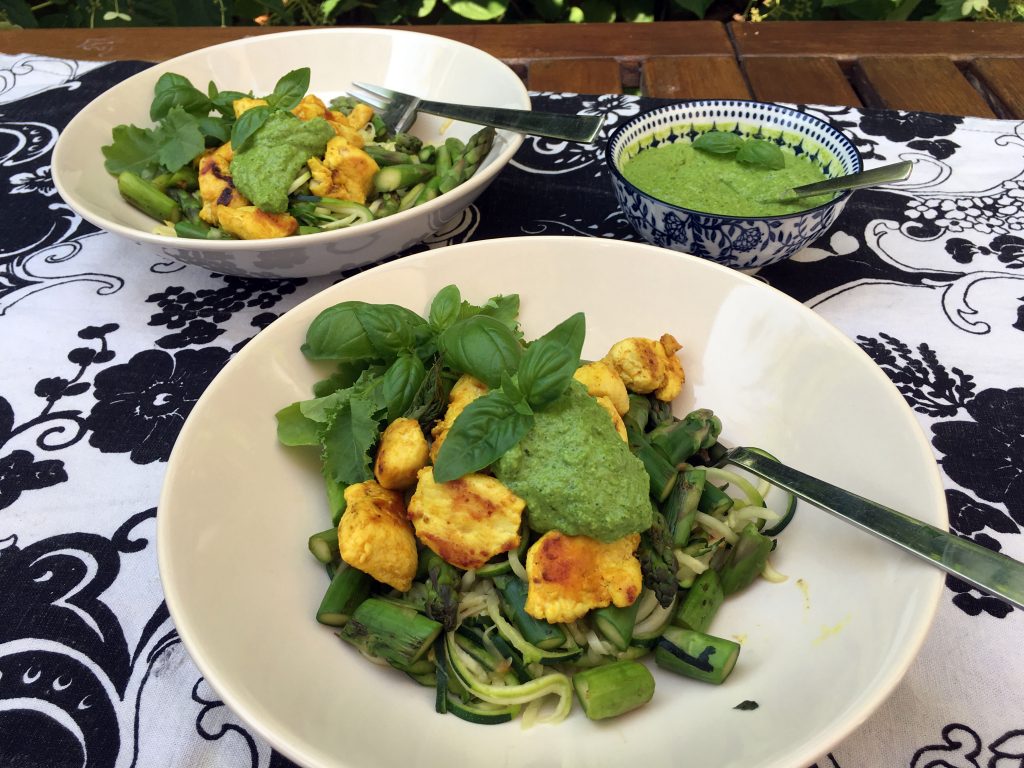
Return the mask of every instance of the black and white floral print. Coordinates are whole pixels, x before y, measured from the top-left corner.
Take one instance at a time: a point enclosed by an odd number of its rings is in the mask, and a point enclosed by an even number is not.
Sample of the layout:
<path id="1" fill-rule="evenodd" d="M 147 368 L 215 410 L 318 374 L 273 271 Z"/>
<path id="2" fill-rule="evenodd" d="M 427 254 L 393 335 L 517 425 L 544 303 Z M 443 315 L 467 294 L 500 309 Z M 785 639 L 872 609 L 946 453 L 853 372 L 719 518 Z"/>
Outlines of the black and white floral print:
<path id="1" fill-rule="evenodd" d="M 192 665 L 171 623 L 156 573 L 154 526 L 161 475 L 183 422 L 214 376 L 249 339 L 305 298 L 343 276 L 291 281 L 244 280 L 150 258 L 81 220 L 55 193 L 49 158 L 60 129 L 94 96 L 147 65 L 129 62 L 101 66 L 29 56 L 0 56 L 0 189 L 6 214 L 0 225 L 0 766 L 125 766 L 217 764 L 226 768 L 284 768 L 291 764 L 236 718 Z M 1024 558 L 1024 355 L 1020 355 L 1024 311 L 1024 124 L 933 115 L 802 106 L 847 131 L 869 164 L 912 159 L 915 174 L 901 185 L 858 193 L 826 235 L 790 260 L 761 270 L 757 277 L 810 305 L 854 339 L 891 379 L 919 417 L 945 477 L 951 531 L 991 548 Z M 1017 656 L 1022 613 L 950 577 L 943 594 L 937 624 L 917 664 L 881 712 L 816 763 L 815 768 L 872 768 L 876 766 L 1018 768 L 1024 763 L 1024 720 L 1004 704 L 1017 701 L 1024 668 Z M 663 102 L 630 96 L 539 93 L 532 98 L 540 110 L 606 115 L 602 135 L 590 146 L 528 138 L 517 156 L 475 205 L 412 251 L 488 237 L 549 234 L 638 240 L 617 207 L 605 167 L 604 142 L 620 123 Z M 919 721 L 901 719 L 902 705 L 912 705 Z"/>

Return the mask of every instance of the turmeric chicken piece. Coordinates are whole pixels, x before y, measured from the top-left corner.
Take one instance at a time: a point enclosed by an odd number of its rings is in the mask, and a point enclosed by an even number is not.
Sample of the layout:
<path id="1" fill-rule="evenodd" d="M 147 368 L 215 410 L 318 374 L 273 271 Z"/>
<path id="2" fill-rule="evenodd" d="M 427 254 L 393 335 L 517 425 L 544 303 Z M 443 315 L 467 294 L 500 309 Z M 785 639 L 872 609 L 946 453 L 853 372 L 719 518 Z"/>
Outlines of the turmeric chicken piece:
<path id="1" fill-rule="evenodd" d="M 635 533 L 608 543 L 603 543 L 585 536 L 569 536 L 554 530 L 546 533 L 529 548 L 526 565 L 528 591 L 525 609 L 532 617 L 554 623 L 574 622 L 593 609 L 613 604 L 618 607 L 631 606 L 639 595 L 642 587 L 641 566 L 634 554 L 641 536 Z"/>
<path id="2" fill-rule="evenodd" d="M 474 473 L 446 483 L 435 483 L 431 467 L 420 470 L 416 490 L 409 502 L 408 513 L 418 539 L 448 563 L 467 570 L 479 568 L 496 555 L 513 549 L 519 545 L 521 520 L 525 502 L 494 477 Z"/>
<path id="3" fill-rule="evenodd" d="M 323 161 L 314 157 L 309 158 L 307 163 L 313 178 L 310 182 L 310 192 L 315 195 L 352 201 L 363 205 L 373 188 L 373 179 L 380 166 L 359 146 L 352 144 L 344 137 L 339 135 L 331 139 L 328 143 Z"/>
<path id="4" fill-rule="evenodd" d="M 203 204 L 199 214 L 202 220 L 215 226 L 219 224 L 217 211 L 218 207 L 234 208 L 250 204 L 235 188 L 230 172 L 230 163 L 233 157 L 232 145 L 228 142 L 220 147 L 209 151 L 202 155 L 199 161 L 198 182 L 200 197 Z"/>
<path id="5" fill-rule="evenodd" d="M 221 229 L 241 239 L 261 239 L 287 237 L 295 233 L 298 228 L 298 221 L 287 213 L 278 214 L 266 212 L 253 205 L 244 205 L 237 207 L 216 206 L 216 217 Z"/>
<path id="6" fill-rule="evenodd" d="M 436 461 L 437 455 L 448 431 L 460 413 L 474 400 L 488 392 L 488 386 L 481 381 L 465 373 L 455 383 L 449 393 L 449 404 L 443 419 L 437 422 L 432 429 L 431 433 L 433 440 L 430 451 L 431 461 Z"/>
<path id="7" fill-rule="evenodd" d="M 629 402 L 627 389 L 620 376 L 614 368 L 604 361 L 597 361 L 579 366 L 572 376 L 587 388 L 588 393 L 594 397 L 605 397 L 609 399 L 620 416 L 625 414 L 629 409 Z"/>
<path id="8" fill-rule="evenodd" d="M 242 97 L 233 101 L 232 106 L 234 113 L 236 119 L 250 109 L 259 106 L 267 106 L 268 103 L 266 99 L 262 99 L 246 97 Z"/>
<path id="9" fill-rule="evenodd" d="M 322 117 L 327 119 L 329 114 L 329 110 L 322 100 L 313 94 L 307 94 L 301 100 L 297 106 L 291 110 L 292 114 L 303 120 L 309 120 L 315 117 Z"/>
<path id="10" fill-rule="evenodd" d="M 664 334 L 659 341 L 638 337 L 625 338 L 613 345 L 603 360 L 616 371 L 628 390 L 640 394 L 654 393 L 656 398 L 665 402 L 672 401 L 679 393 L 685 378 L 681 363 L 674 355 L 681 347 L 671 334 Z"/>
<path id="11" fill-rule="evenodd" d="M 347 486 L 344 493 L 346 508 L 339 525 L 338 534 L 341 557 L 348 564 L 368 574 L 373 578 L 402 592 L 410 590 L 418 562 L 417 547 L 413 529 L 406 515 L 401 493 L 383 488 L 373 480 Z"/>
<path id="12" fill-rule="evenodd" d="M 408 418 L 398 418 L 391 422 L 383 432 L 375 460 L 374 473 L 379 484 L 386 489 L 403 490 L 416 484 L 418 471 L 428 464 L 429 458 L 429 446 L 417 420 Z"/>
<path id="13" fill-rule="evenodd" d="M 623 441 L 628 442 L 628 434 L 623 420 L 610 398 L 603 396 L 599 396 L 594 399 L 608 412 L 611 419 L 612 424 Z"/>

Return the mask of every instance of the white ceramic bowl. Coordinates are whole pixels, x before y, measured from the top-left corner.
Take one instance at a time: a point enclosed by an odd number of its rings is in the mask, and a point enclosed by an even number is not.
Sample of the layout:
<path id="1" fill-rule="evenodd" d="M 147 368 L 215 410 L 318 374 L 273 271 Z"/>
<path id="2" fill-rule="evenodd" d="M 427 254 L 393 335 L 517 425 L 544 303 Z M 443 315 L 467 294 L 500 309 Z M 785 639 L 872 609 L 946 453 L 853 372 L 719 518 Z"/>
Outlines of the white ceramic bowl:
<path id="1" fill-rule="evenodd" d="M 673 333 L 682 341 L 686 383 L 675 408 L 711 407 L 722 419 L 724 441 L 764 447 L 795 467 L 944 528 L 947 524 L 943 490 L 933 455 L 912 411 L 882 371 L 857 346 L 812 311 L 762 283 L 711 262 L 642 244 L 584 238 L 530 237 L 471 242 L 401 259 L 347 279 L 293 308 L 249 343 L 214 380 L 189 417 L 172 452 L 157 516 L 158 557 L 166 599 L 180 636 L 198 666 L 229 707 L 291 759 L 304 766 L 400 766 L 411 768 L 494 765 L 516 768 L 615 766 L 730 768 L 805 768 L 865 720 L 902 677 L 928 630 L 943 582 L 940 571 L 805 504 L 780 538 L 772 564 L 789 578 L 782 584 L 759 582 L 725 602 L 710 631 L 743 640 L 739 663 L 725 685 L 706 686 L 657 669 L 654 701 L 626 717 L 590 723 L 578 709 L 559 726 L 479 726 L 433 712 L 434 694 L 397 671 L 372 664 L 314 620 L 328 578 L 306 549 L 307 536 L 326 527 L 329 514 L 315 450 L 282 447 L 276 441 L 274 412 L 303 397 L 322 374 L 299 351 L 307 326 L 320 310 L 343 300 L 394 302 L 424 314 L 436 291 L 452 282 L 474 303 L 498 293 L 519 293 L 525 336 L 535 338 L 578 309 L 587 314 L 586 358 L 598 357 L 623 336 Z M 744 699 L 760 703 L 756 712 L 735 710 Z M 642 265 L 644 280 L 618 279 Z"/>
<path id="2" fill-rule="evenodd" d="M 628 221 L 644 239 L 656 245 L 707 258 L 737 269 L 753 269 L 785 260 L 827 232 L 843 210 L 852 192 L 842 192 L 827 202 L 792 214 L 760 217 L 739 217 L 694 210 L 670 204 L 633 185 L 621 174 L 623 164 L 644 149 L 667 143 L 690 142 L 708 131 L 733 131 L 746 138 L 774 139 L 789 150 L 809 158 L 828 178 L 862 171 L 862 159 L 854 143 L 838 129 L 810 114 L 776 104 L 741 100 L 707 99 L 672 104 L 637 116 L 620 126 L 610 138 L 606 155 L 617 200 Z"/>
<path id="3" fill-rule="evenodd" d="M 96 98 L 71 121 L 60 136 L 53 155 L 53 175 L 58 192 L 73 209 L 96 226 L 126 238 L 150 252 L 222 273 L 259 277 L 300 277 L 320 275 L 373 263 L 421 241 L 455 217 L 489 185 L 522 143 L 522 135 L 498 130 L 493 149 L 474 176 L 456 189 L 414 209 L 349 229 L 271 240 L 239 241 L 188 240 L 153 234 L 154 221 L 125 203 L 118 193 L 115 179 L 105 171 L 101 147 L 110 143 L 113 126 L 128 123 L 147 128 L 155 81 L 165 72 L 181 73 L 203 91 L 212 79 L 221 89 L 269 93 L 280 76 L 303 65 L 311 68 L 310 92 L 327 99 L 343 94 L 353 80 L 374 83 L 433 99 L 479 105 L 530 109 L 529 97 L 519 77 L 501 61 L 473 47 L 436 36 L 392 29 L 331 28 L 257 36 L 202 49 L 157 65 L 122 82 Z M 449 136 L 466 139 L 480 127 L 422 114 L 410 131 L 431 144 Z"/>

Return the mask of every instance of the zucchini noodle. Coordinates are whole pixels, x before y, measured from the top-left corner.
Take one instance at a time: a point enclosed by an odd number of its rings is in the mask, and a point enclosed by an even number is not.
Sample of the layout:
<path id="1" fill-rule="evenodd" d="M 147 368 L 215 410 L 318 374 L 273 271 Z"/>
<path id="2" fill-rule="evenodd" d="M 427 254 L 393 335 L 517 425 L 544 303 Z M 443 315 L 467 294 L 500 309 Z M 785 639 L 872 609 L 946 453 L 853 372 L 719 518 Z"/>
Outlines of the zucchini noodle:
<path id="1" fill-rule="evenodd" d="M 780 583 L 788 580 L 788 576 L 779 572 L 771 565 L 770 561 L 766 561 L 763 569 L 761 573 L 762 578 L 772 583 Z"/>
<path id="2" fill-rule="evenodd" d="M 697 511 L 695 515 L 695 522 L 710 533 L 724 539 L 730 544 L 735 544 L 738 539 L 737 533 L 723 522 L 705 513 Z"/>
<path id="3" fill-rule="evenodd" d="M 679 549 L 675 549 L 674 554 L 678 566 L 688 569 L 695 575 L 699 575 L 708 569 L 708 565 L 700 560 L 688 554 Z"/>
<path id="4" fill-rule="evenodd" d="M 523 581 L 528 583 L 528 577 L 525 569 L 519 558 L 516 550 L 514 549 L 508 551 L 508 561 L 512 570 L 516 577 Z"/>
<path id="5" fill-rule="evenodd" d="M 709 467 L 705 470 L 709 480 L 721 482 L 727 482 L 736 485 L 745 494 L 750 505 L 764 507 L 764 499 L 752 483 L 742 476 L 734 472 L 715 467 Z"/>

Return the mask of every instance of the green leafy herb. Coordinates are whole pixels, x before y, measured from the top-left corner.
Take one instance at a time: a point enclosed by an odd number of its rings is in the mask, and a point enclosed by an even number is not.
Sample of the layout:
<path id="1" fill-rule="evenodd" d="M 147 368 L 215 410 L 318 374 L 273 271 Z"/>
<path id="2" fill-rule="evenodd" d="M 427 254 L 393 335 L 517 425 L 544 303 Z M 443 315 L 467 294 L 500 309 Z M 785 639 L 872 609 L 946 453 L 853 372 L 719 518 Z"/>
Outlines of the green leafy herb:
<path id="1" fill-rule="evenodd" d="M 502 374 L 516 372 L 522 352 L 522 347 L 508 325 L 489 315 L 477 314 L 456 323 L 439 335 L 438 344 L 445 361 L 451 368 L 474 376 L 493 388 L 500 385 Z"/>
<path id="2" fill-rule="evenodd" d="M 266 97 L 269 107 L 287 111 L 294 109 L 305 95 L 309 87 L 311 72 L 310 67 L 303 67 L 289 72 L 279 79 L 272 93 Z"/>
<path id="3" fill-rule="evenodd" d="M 743 138 L 731 132 L 715 131 L 709 131 L 698 136 L 693 142 L 693 147 L 698 150 L 713 154 L 730 155 L 737 153 L 744 144 Z"/>
<path id="4" fill-rule="evenodd" d="M 736 154 L 736 160 L 749 166 L 771 170 L 779 170 L 785 167 L 785 157 L 781 149 L 773 142 L 755 139 L 748 139 Z"/>
<path id="5" fill-rule="evenodd" d="M 210 80 L 207 93 L 212 106 L 225 117 L 229 117 L 233 122 L 234 118 L 234 102 L 239 99 L 244 98 L 251 98 L 251 93 L 244 93 L 236 91 L 220 91 L 214 82 Z"/>
<path id="6" fill-rule="evenodd" d="M 585 334 L 585 319 L 583 313 L 576 313 L 543 336 L 531 343 L 524 354 L 518 370 L 518 383 L 527 401 L 533 409 L 540 409 L 552 402 L 563 394 L 580 362 L 580 356 Z"/>
<path id="7" fill-rule="evenodd" d="M 448 285 L 436 294 L 431 304 L 428 318 L 431 328 L 436 332 L 442 332 L 456 322 L 459 318 L 461 306 L 461 293 L 456 285 Z"/>
<path id="8" fill-rule="evenodd" d="M 322 435 L 323 452 L 322 457 L 325 475 L 336 482 L 347 484 L 355 484 L 372 478 L 369 453 L 379 436 L 378 422 L 373 418 L 373 406 L 361 398 L 353 397 L 334 413 Z"/>
<path id="9" fill-rule="evenodd" d="M 377 353 L 358 317 L 359 307 L 364 306 L 364 302 L 350 301 L 334 305 L 322 311 L 313 321 L 308 328 L 305 342 L 300 349 L 308 359 L 337 360 L 341 362 L 355 362 L 374 359 Z"/>
<path id="10" fill-rule="evenodd" d="M 213 107 L 211 100 L 199 90 L 185 76 L 169 72 L 161 75 L 154 88 L 154 98 L 150 108 L 150 117 L 155 123 L 163 120 L 173 108 L 178 107 L 197 117 L 208 115 Z"/>
<path id="11" fill-rule="evenodd" d="M 311 445 L 318 445 L 320 424 L 308 418 L 301 413 L 300 403 L 296 402 L 278 411 L 276 415 L 278 440 L 284 445 L 288 446 Z"/>
<path id="12" fill-rule="evenodd" d="M 269 106 L 259 105 L 248 109 L 235 121 L 232 129 L 231 138 L 232 147 L 235 152 L 242 150 L 250 137 L 267 122 L 272 110 Z"/>
<path id="13" fill-rule="evenodd" d="M 190 114 L 182 106 L 174 106 L 167 114 L 156 132 L 156 137 L 160 147 L 158 154 L 160 164 L 169 171 L 174 172 L 187 165 L 205 150 L 205 141 L 196 117 Z"/>
<path id="14" fill-rule="evenodd" d="M 356 311 L 356 315 L 377 355 L 380 359 L 392 359 L 401 352 L 410 352 L 430 334 L 425 321 L 417 314 L 403 307 L 391 304 L 360 304 Z"/>
<path id="15" fill-rule="evenodd" d="M 438 454 L 433 473 L 436 482 L 446 482 L 457 479 L 469 473 L 481 470 L 488 466 L 519 442 L 533 424 L 534 417 L 520 412 L 517 407 L 502 390 L 496 389 L 471 402 L 460 414 L 448 432 Z"/>
<path id="16" fill-rule="evenodd" d="M 398 357 L 382 377 L 380 388 L 383 403 L 387 410 L 387 420 L 391 421 L 405 414 L 413 403 L 426 376 L 427 371 L 419 357 L 413 354 L 403 354 Z"/>
<path id="17" fill-rule="evenodd" d="M 108 172 L 117 175 L 126 171 L 142 175 L 159 165 L 160 144 L 158 138 L 152 130 L 140 128 L 134 125 L 118 125 L 112 131 L 113 142 L 109 145 L 103 146 L 101 150 L 105 158 L 105 167 Z"/>
<path id="18" fill-rule="evenodd" d="M 517 294 L 493 296 L 483 306 L 476 306 L 464 301 L 460 309 L 460 319 L 465 319 L 477 315 L 482 315 L 494 318 L 510 329 L 517 339 L 521 339 L 522 335 L 518 322 L 520 302 Z"/>

